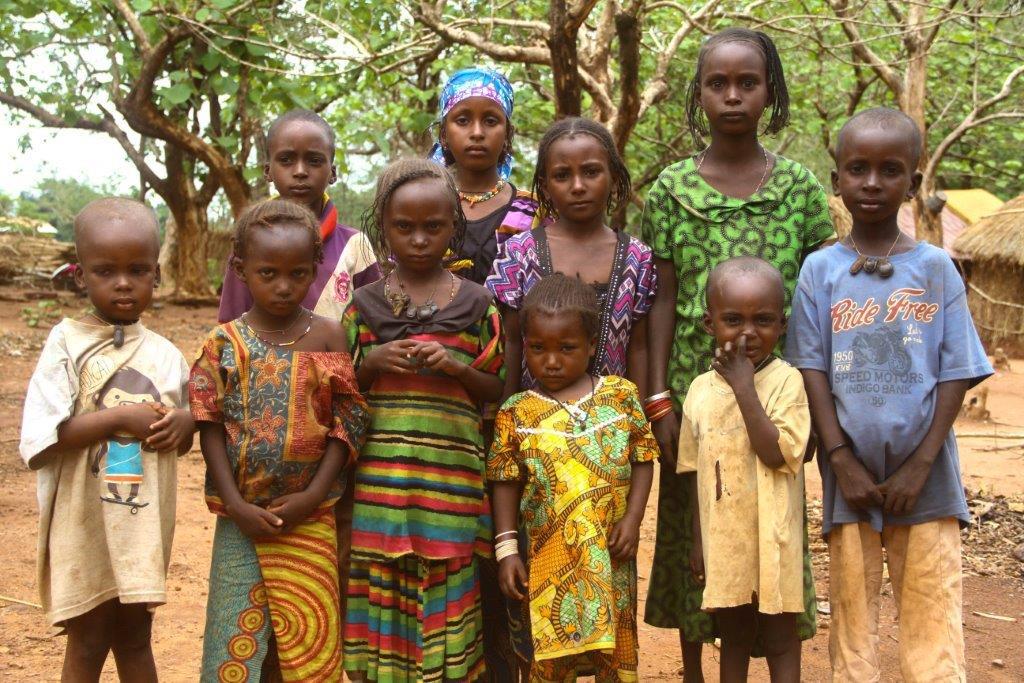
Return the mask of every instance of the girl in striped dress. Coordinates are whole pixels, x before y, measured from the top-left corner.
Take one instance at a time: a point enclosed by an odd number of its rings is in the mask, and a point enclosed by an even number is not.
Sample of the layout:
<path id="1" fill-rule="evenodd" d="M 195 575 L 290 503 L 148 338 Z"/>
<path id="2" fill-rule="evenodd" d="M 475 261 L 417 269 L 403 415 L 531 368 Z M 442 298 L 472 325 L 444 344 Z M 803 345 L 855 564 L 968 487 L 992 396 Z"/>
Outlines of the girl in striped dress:
<path id="1" fill-rule="evenodd" d="M 503 382 L 500 318 L 487 290 L 444 269 L 443 260 L 447 250 L 457 251 L 466 225 L 453 179 L 443 167 L 427 160 L 408 159 L 389 165 L 378 181 L 375 200 L 364 221 L 364 230 L 374 244 L 380 263 L 391 263 L 390 272 L 381 280 L 357 290 L 344 318 L 360 385 L 371 408 L 371 427 L 355 473 L 355 501 L 345 635 L 345 668 L 355 680 L 409 681 L 478 680 L 484 671 L 477 556 L 490 554 L 490 520 L 484 494 L 480 404 L 500 397 Z"/>

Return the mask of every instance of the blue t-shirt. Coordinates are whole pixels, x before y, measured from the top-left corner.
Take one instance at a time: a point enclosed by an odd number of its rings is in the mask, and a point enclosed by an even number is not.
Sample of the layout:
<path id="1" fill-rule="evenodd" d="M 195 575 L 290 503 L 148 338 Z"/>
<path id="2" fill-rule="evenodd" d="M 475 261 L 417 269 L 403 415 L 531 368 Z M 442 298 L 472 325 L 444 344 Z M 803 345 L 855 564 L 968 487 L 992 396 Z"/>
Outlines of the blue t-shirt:
<path id="1" fill-rule="evenodd" d="M 922 241 L 910 251 L 890 257 L 895 273 L 887 279 L 863 272 L 853 276 L 848 272 L 858 253 L 839 243 L 810 255 L 802 268 L 794 298 L 786 346 L 786 358 L 794 367 L 822 371 L 828 376 L 840 423 L 857 457 L 879 484 L 894 473 L 922 440 L 931 424 L 939 382 L 969 379 L 973 386 L 993 373 L 979 339 L 967 306 L 965 285 L 947 253 Z M 936 458 L 915 508 L 905 516 L 887 515 L 880 506 L 863 512 L 846 504 L 826 457 L 818 458 L 823 484 L 823 533 L 827 535 L 834 524 L 868 521 L 878 532 L 885 526 L 917 524 L 946 517 L 970 520 L 962 485 L 956 441 L 951 430 Z"/>

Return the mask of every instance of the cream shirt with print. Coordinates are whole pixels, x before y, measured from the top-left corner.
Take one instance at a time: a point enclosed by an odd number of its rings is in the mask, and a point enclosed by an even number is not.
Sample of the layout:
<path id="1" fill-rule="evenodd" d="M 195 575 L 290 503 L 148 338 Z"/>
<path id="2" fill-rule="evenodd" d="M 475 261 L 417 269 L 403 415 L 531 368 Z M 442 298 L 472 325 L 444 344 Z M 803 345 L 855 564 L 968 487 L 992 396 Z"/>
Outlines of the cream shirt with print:
<path id="1" fill-rule="evenodd" d="M 143 603 L 152 606 L 166 602 L 165 582 L 175 521 L 176 485 L 176 452 L 157 453 L 142 449 L 140 442 L 126 435 L 113 437 L 90 447 L 39 458 L 42 452 L 57 441 L 59 426 L 69 418 L 123 404 L 158 400 L 168 408 L 187 408 L 187 385 L 189 368 L 179 350 L 170 341 L 138 324 L 126 326 L 123 346 L 114 347 L 112 326 L 92 324 L 66 319 L 52 329 L 32 377 L 25 400 L 20 449 L 24 462 L 37 471 L 37 491 L 40 516 L 37 562 L 39 592 L 49 625 L 60 627 L 67 620 L 85 613 L 115 597 L 123 603 Z"/>
<path id="2" fill-rule="evenodd" d="M 780 469 L 771 469 L 762 463 L 752 448 L 740 410 L 730 385 L 714 370 L 698 376 L 691 385 L 684 401 L 676 472 L 696 472 L 706 582 L 701 609 L 710 610 L 756 603 L 759 613 L 803 612 L 803 574 L 802 551 L 804 486 L 803 459 L 812 426 L 801 373 L 779 358 L 755 374 L 754 387 L 765 412 L 779 431 L 779 446 L 786 463 Z"/>

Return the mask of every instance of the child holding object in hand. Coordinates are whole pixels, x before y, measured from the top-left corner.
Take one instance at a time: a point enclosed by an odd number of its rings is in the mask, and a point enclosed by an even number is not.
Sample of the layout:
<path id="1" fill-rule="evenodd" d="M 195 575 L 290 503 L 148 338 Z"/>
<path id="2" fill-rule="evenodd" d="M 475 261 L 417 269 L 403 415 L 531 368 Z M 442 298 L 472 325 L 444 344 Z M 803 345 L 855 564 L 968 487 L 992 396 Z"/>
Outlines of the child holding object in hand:
<path id="1" fill-rule="evenodd" d="M 800 372 L 772 353 L 785 328 L 783 277 L 775 267 L 757 257 L 736 257 L 718 264 L 708 277 L 704 329 L 715 338 L 716 349 L 710 370 L 693 380 L 684 402 L 676 472 L 696 472 L 695 543 L 690 562 L 695 580 L 705 583 L 701 608 L 716 615 L 722 644 L 721 681 L 747 681 L 749 660 L 758 635 L 763 644 L 772 681 L 800 681 L 800 645 L 795 618 L 803 612 L 802 511 L 804 492 L 803 459 L 810 433 L 810 414 Z"/>

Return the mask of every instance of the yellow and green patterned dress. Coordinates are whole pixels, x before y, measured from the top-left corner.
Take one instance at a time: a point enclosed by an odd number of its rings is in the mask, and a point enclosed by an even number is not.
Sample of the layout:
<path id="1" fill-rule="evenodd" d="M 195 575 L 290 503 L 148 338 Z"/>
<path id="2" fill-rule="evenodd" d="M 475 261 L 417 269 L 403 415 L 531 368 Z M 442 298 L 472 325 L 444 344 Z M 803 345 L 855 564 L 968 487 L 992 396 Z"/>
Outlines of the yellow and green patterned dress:
<path id="1" fill-rule="evenodd" d="M 608 536 L 626 511 L 633 464 L 655 460 L 659 453 L 633 384 L 621 377 L 609 376 L 597 380 L 594 391 L 575 402 L 560 403 L 536 391 L 521 392 L 508 400 L 496 418 L 494 440 L 487 462 L 487 476 L 490 481 L 522 481 L 524 485 L 520 509 L 520 546 L 529 570 L 528 604 L 521 605 L 511 622 L 517 655 L 533 663 L 532 675 L 544 680 L 560 679 L 576 671 L 614 674 L 614 680 L 636 680 L 637 661 L 636 608 L 636 561 L 613 561 L 608 550 Z"/>
<path id="2" fill-rule="evenodd" d="M 746 200 L 725 196 L 709 185 L 698 173 L 692 157 L 665 168 L 647 195 L 642 226 L 642 238 L 651 246 L 656 258 L 673 261 L 677 278 L 674 339 L 669 359 L 667 382 L 678 414 L 690 382 L 708 369 L 713 356 L 713 339 L 703 330 L 704 292 L 709 273 L 719 263 L 734 256 L 751 255 L 762 257 L 779 269 L 785 282 L 787 313 L 804 256 L 834 234 L 825 192 L 811 172 L 795 162 L 776 155 L 774 167 L 762 188 Z M 701 611 L 702 587 L 693 581 L 688 561 L 692 541 L 690 495 L 684 476 L 663 468 L 660 475 L 659 507 L 655 553 L 644 620 L 653 626 L 680 629 L 688 642 L 709 640 L 715 636 L 712 616 Z M 811 638 L 816 631 L 815 596 L 805 530 L 805 613 L 797 619 L 800 638 Z"/>

